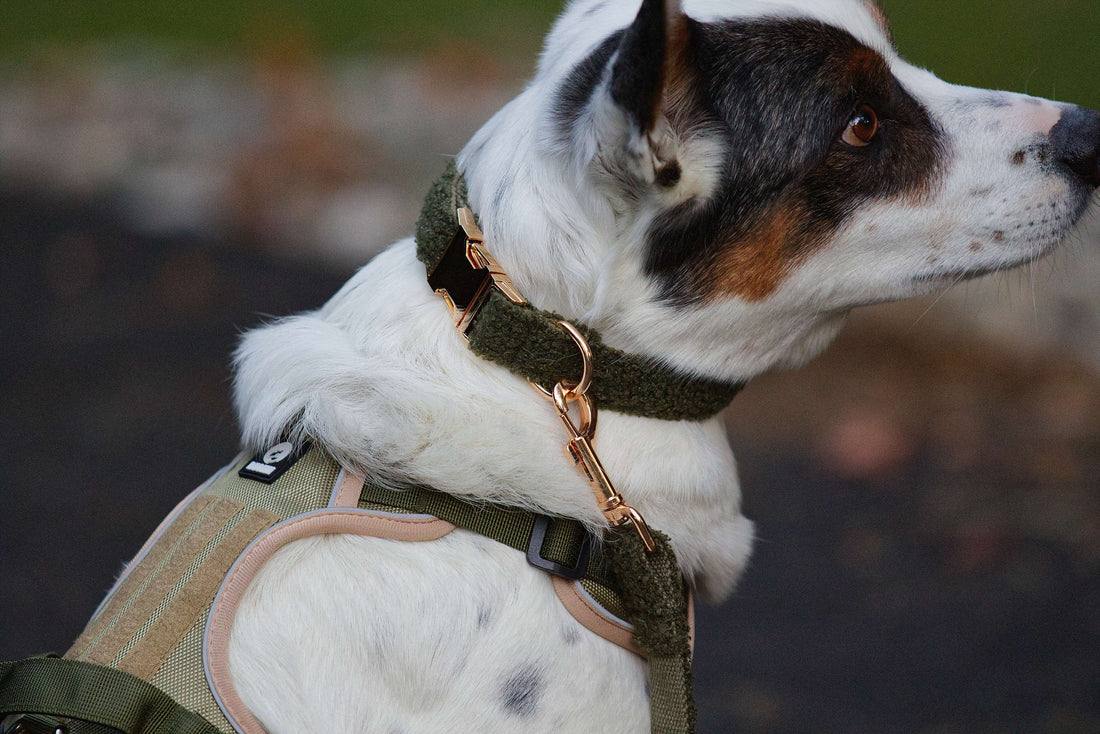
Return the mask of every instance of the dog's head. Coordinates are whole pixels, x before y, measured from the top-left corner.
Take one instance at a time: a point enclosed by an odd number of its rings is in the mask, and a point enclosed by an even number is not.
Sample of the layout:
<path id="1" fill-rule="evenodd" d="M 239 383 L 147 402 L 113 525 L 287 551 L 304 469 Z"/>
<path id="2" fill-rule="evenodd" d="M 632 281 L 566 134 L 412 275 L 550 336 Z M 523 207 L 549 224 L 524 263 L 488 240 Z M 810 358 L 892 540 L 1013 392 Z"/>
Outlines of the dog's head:
<path id="1" fill-rule="evenodd" d="M 575 0 L 553 28 L 533 84 L 480 131 L 460 159 L 490 244 L 534 303 L 589 322 L 619 346 L 651 354 L 690 370 L 726 377 L 746 377 L 776 364 L 799 363 L 829 342 L 846 312 L 856 305 L 921 295 L 971 277 L 1032 261 L 1062 241 L 1081 218 L 1099 181 L 1100 113 L 1020 95 L 953 86 L 902 61 L 894 47 L 885 17 L 871 0 L 709 0 L 621 2 Z"/>

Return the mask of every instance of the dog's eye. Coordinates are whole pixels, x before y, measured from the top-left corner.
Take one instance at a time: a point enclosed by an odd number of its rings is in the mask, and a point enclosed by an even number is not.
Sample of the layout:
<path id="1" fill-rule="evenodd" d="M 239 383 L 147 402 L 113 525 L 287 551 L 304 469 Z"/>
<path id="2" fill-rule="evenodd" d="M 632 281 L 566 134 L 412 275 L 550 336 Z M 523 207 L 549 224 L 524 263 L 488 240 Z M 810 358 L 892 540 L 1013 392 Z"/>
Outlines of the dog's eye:
<path id="1" fill-rule="evenodd" d="M 869 105 L 861 105 L 850 120 L 842 136 L 842 140 L 847 144 L 854 147 L 864 147 L 870 144 L 879 130 L 879 121 L 876 113 Z"/>

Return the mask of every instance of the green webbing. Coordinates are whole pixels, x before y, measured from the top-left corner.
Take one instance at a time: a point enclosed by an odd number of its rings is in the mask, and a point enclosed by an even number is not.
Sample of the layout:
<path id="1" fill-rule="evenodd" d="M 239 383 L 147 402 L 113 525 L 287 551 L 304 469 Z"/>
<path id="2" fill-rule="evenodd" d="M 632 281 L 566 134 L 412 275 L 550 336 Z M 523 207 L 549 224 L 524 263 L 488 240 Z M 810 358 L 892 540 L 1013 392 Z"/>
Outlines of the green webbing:
<path id="1" fill-rule="evenodd" d="M 605 345 L 598 333 L 581 325 L 577 325 L 592 347 L 596 369 L 592 392 L 600 407 L 622 413 L 669 420 L 702 420 L 717 414 L 727 406 L 744 385 L 691 376 L 642 356 L 621 351 Z M 579 379 L 582 369 L 581 357 L 571 338 L 553 325 L 561 316 L 529 306 L 516 306 L 494 289 L 467 333 L 471 351 L 547 388 L 564 379 Z M 417 255 L 430 271 L 440 259 L 455 233 L 457 225 L 456 209 L 466 205 L 467 192 L 464 180 L 452 161 L 444 174 L 431 188 L 417 224 Z M 487 242 L 488 251 L 493 255 L 492 242 Z"/>
<path id="2" fill-rule="evenodd" d="M 658 546 L 654 552 L 647 553 L 638 535 L 629 527 L 616 532 L 604 545 L 610 576 L 622 599 L 629 620 L 634 626 L 634 640 L 647 654 L 649 669 L 651 724 L 651 734 L 693 734 L 696 730 L 696 713 L 692 692 L 691 650 L 688 620 L 688 591 L 667 536 L 656 530 L 651 531 Z"/>
<path id="3" fill-rule="evenodd" d="M 123 671 L 80 661 L 49 657 L 41 657 L 0 664 L 0 716 L 17 713 L 33 713 L 82 720 L 114 728 L 126 734 L 223 734 L 200 715 L 179 705 L 165 693 L 149 683 Z"/>
<path id="4" fill-rule="evenodd" d="M 537 515 L 530 512 L 485 504 L 474 504 L 437 491 L 416 487 L 397 491 L 380 487 L 367 482 L 361 491 L 360 503 L 390 507 L 421 514 L 428 514 L 522 551 L 526 552 Z M 543 558 L 568 567 L 574 567 L 586 529 L 579 521 L 552 517 L 540 553 Z M 595 575 L 597 564 L 590 563 L 587 576 Z"/>

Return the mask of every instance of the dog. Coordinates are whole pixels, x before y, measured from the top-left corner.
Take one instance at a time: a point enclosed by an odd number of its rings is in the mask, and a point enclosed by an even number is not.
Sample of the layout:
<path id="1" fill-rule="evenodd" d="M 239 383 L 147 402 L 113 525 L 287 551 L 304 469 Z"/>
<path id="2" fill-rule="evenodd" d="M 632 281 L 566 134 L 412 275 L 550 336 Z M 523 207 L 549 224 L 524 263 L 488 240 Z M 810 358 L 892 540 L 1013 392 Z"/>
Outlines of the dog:
<path id="1" fill-rule="evenodd" d="M 598 331 L 608 345 L 695 377 L 738 384 L 771 369 L 799 366 L 826 348 L 854 307 L 923 295 L 1043 257 L 1074 231 L 1100 185 L 1100 113 L 1029 96 L 954 86 L 901 60 L 881 9 L 871 0 L 574 0 L 552 28 L 533 82 L 480 129 L 457 159 L 488 250 L 528 302 Z M 643 732 L 651 729 L 646 668 L 638 654 L 592 634 L 558 603 L 549 575 L 527 564 L 521 552 L 460 528 L 428 543 L 332 533 L 298 539 L 274 551 L 243 590 L 227 643 L 228 664 L 239 700 L 267 732 Z M 459 498 L 575 519 L 597 534 L 608 527 L 587 480 L 559 449 L 566 438 L 557 412 L 518 375 L 471 352 L 439 295 L 429 286 L 412 238 L 379 253 L 319 310 L 277 321 L 245 334 L 235 357 L 234 397 L 246 452 L 278 462 L 302 440 L 321 446 L 347 471 L 387 486 L 425 485 Z M 600 414 L 598 448 L 606 473 L 651 526 L 667 533 L 684 576 L 697 596 L 715 602 L 730 595 L 751 553 L 753 524 L 742 516 L 736 466 L 720 419 L 664 420 L 607 410 Z"/>

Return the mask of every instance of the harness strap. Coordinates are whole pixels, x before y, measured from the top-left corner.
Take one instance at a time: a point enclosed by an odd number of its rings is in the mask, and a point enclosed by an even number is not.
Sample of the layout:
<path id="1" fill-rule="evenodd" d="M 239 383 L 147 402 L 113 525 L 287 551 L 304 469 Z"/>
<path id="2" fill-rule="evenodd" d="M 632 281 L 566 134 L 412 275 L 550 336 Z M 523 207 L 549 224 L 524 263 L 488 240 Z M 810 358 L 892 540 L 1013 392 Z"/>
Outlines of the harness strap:
<path id="1" fill-rule="evenodd" d="M 601 407 L 621 413 L 668 420 L 702 420 L 720 413 L 744 386 L 687 374 L 642 355 L 622 351 L 606 345 L 595 330 L 577 325 L 591 346 L 598 370 L 592 387 L 593 395 Z M 581 375 L 582 361 L 571 338 L 554 326 L 561 316 L 526 305 L 515 304 L 493 288 L 466 334 L 472 352 L 548 389 L 566 375 Z M 466 183 L 452 161 L 426 197 L 416 228 L 417 255 L 430 271 L 441 259 L 455 234 L 457 209 L 468 205 Z"/>
<path id="2" fill-rule="evenodd" d="M 15 662 L 0 663 L 0 718 L 9 713 L 28 713 L 77 719 L 115 729 L 124 734 L 221 734 L 218 729 L 201 716 L 179 705 L 162 691 L 146 681 L 119 670 L 90 663 L 54 657 L 37 657 Z"/>
<path id="3" fill-rule="evenodd" d="M 378 507 L 430 515 L 527 553 L 532 565 L 571 578 L 607 583 L 598 554 L 589 553 L 593 540 L 583 524 L 573 519 L 542 516 L 528 511 L 484 504 L 475 504 L 444 493 L 421 487 L 393 490 L 368 482 L 361 489 L 359 507 Z M 532 554 L 549 563 L 542 566 Z M 576 570 L 576 575 L 569 575 L 569 570 Z"/>

